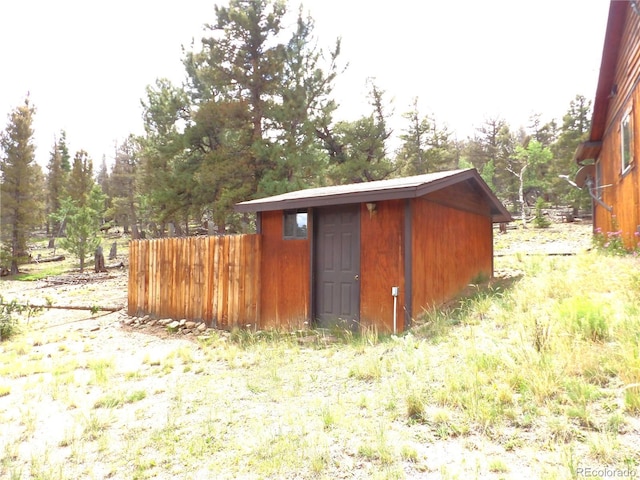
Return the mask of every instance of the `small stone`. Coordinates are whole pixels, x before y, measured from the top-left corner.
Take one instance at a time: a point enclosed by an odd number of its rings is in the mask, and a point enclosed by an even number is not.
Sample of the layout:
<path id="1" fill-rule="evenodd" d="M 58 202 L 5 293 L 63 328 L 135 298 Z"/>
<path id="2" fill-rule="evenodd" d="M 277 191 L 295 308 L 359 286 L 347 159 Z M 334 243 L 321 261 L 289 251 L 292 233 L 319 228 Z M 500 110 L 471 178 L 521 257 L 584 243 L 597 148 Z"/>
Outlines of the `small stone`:
<path id="1" fill-rule="evenodd" d="M 156 320 L 151 320 L 146 324 L 149 326 L 154 326 L 156 325 L 158 321 Z"/>
<path id="2" fill-rule="evenodd" d="M 199 324 L 196 329 L 197 329 L 198 332 L 202 332 L 206 331 L 207 327 L 205 323 L 203 322 Z"/>
<path id="3" fill-rule="evenodd" d="M 175 320 L 170 323 L 166 325 L 169 330 L 173 331 L 177 331 L 181 325 L 180 326 L 180 322 L 176 320 Z"/>
<path id="4" fill-rule="evenodd" d="M 196 324 L 196 322 L 192 321 L 186 321 L 184 326 L 188 329 L 192 329 L 195 328 Z"/>
<path id="5" fill-rule="evenodd" d="M 186 319 L 182 319 L 179 321 L 179 325 L 182 326 L 180 327 L 185 326 L 186 322 L 187 322 Z"/>

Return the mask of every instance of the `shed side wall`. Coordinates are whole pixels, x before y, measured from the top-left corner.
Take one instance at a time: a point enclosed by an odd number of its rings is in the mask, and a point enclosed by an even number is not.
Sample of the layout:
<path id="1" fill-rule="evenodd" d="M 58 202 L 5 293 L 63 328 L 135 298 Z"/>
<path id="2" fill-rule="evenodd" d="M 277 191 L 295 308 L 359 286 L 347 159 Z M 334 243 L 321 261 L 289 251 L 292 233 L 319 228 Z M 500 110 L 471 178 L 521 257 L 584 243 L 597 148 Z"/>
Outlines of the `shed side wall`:
<path id="1" fill-rule="evenodd" d="M 388 333 L 393 331 L 393 298 L 390 291 L 393 286 L 399 286 L 399 296 L 397 302 L 397 331 L 404 331 L 404 316 L 403 307 L 405 299 L 404 264 L 404 200 L 391 200 L 393 201 L 377 202 L 375 211 L 371 214 L 364 203 L 361 208 L 361 301 L 360 316 L 363 327 L 374 326 L 381 332 Z"/>
<path id="2" fill-rule="evenodd" d="M 304 240 L 283 240 L 283 211 L 270 211 L 261 213 L 262 245 L 260 309 L 260 328 L 297 329 L 308 327 L 305 323 L 310 320 L 310 240 L 313 226 L 308 224 L 308 238 Z"/>
<path id="3" fill-rule="evenodd" d="M 413 200 L 412 219 L 412 245 L 413 269 L 412 273 L 413 293 L 413 316 L 418 316 L 423 308 L 429 308 L 450 299 L 467 286 L 471 280 L 479 276 L 491 277 L 493 273 L 493 236 L 492 221 L 490 217 L 460 210 L 428 200 L 428 196 Z"/>

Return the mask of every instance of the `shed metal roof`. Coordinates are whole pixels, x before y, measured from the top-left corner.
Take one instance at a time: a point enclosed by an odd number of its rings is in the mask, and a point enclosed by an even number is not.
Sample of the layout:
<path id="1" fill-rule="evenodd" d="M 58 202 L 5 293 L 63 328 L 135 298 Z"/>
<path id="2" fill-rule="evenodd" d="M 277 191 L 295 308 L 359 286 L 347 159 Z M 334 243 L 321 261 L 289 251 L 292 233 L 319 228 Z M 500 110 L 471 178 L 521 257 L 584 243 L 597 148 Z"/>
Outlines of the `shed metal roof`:
<path id="1" fill-rule="evenodd" d="M 480 176 L 476 169 L 463 169 L 378 181 L 305 189 L 269 197 L 238 203 L 235 207 L 236 211 L 243 212 L 253 212 L 282 210 L 370 202 L 397 199 L 417 198 L 444 188 L 463 182 L 469 182 L 476 187 L 486 198 L 491 207 L 491 213 L 494 222 L 507 222 L 512 220 L 510 214 Z"/>

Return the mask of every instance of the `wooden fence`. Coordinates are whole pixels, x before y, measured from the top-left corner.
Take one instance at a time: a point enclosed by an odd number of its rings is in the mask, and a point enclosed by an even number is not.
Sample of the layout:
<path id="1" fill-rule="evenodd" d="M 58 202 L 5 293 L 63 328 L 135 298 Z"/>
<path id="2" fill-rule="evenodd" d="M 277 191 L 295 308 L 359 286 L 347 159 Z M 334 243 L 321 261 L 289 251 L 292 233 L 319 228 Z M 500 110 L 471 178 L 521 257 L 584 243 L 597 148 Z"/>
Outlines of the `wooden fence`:
<path id="1" fill-rule="evenodd" d="M 238 235 L 234 236 L 176 238 L 149 240 L 135 240 L 130 242 L 129 256 L 128 313 L 135 316 L 149 315 L 159 318 L 183 319 L 206 322 L 210 326 L 225 329 L 258 324 L 259 317 L 261 240 L 259 235 Z"/>

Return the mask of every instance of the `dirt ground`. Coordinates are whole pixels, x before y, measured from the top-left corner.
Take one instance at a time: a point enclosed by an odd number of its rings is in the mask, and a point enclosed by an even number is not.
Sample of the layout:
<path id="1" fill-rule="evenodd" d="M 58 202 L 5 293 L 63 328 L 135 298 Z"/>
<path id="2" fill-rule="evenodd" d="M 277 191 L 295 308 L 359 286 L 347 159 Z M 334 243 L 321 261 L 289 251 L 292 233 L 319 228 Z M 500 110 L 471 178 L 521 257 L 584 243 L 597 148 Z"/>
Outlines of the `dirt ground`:
<path id="1" fill-rule="evenodd" d="M 127 271 L 115 269 L 105 273 L 70 273 L 32 282 L 0 280 L 0 293 L 4 299 L 37 305 L 81 306 L 88 307 L 121 307 L 120 311 L 92 313 L 86 310 L 46 310 L 28 319 L 28 333 L 25 339 L 26 344 L 37 345 L 39 335 L 58 335 L 62 338 L 71 335 L 85 344 L 89 342 L 91 346 L 73 351 L 78 364 L 85 364 L 99 352 L 100 356 L 116 358 L 119 367 L 129 364 L 140 364 L 142 358 L 161 358 L 182 345 L 192 345 L 194 338 L 181 335 L 169 335 L 164 327 L 126 325 Z M 505 234 L 495 234 L 496 271 L 497 275 L 510 274 L 503 259 L 519 255 L 543 254 L 566 255 L 589 249 L 591 240 L 591 224 L 585 223 L 555 224 L 550 229 L 538 230 L 531 228 L 524 232 L 511 229 Z M 37 433 L 25 448 L 37 449 L 51 442 L 51 436 L 60 435 L 56 430 L 56 419 L 60 413 L 55 405 L 41 402 L 38 418 L 50 419 L 53 423 L 44 428 L 36 428 Z M 20 389 L 22 378 L 9 381 L 13 394 L 0 399 L 0 418 L 13 418 L 10 409 L 20 413 L 21 398 Z M 45 355 L 56 355 L 56 351 L 46 352 L 46 344 L 42 348 Z M 164 407 L 156 403 L 156 408 L 160 411 Z M 23 451 L 20 456 L 30 458 Z"/>

